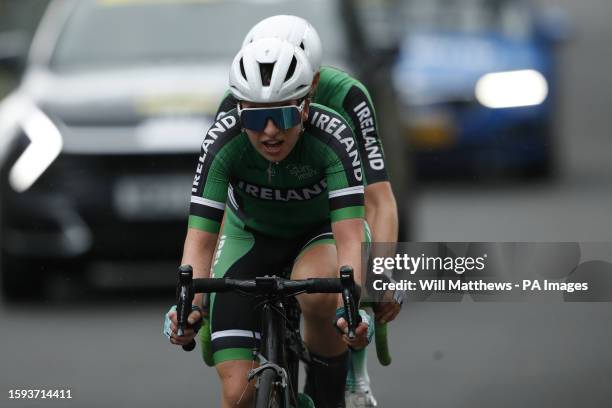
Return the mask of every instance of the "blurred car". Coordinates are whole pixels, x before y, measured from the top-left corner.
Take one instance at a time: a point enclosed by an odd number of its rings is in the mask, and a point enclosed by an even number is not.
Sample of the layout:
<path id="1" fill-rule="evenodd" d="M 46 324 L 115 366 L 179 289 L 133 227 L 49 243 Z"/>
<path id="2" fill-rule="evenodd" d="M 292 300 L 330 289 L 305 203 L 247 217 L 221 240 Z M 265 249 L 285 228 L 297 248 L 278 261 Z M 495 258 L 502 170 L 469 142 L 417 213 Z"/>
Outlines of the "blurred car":
<path id="1" fill-rule="evenodd" d="M 420 176 L 446 177 L 460 175 L 518 174 L 523 175 L 549 175 L 554 169 L 555 140 L 553 126 L 558 89 L 556 75 L 555 46 L 566 34 L 564 15 L 558 11 L 538 9 L 526 0 L 404 0 L 402 10 L 402 18 L 408 28 L 401 46 L 400 56 L 394 70 L 394 81 L 402 102 L 408 138 L 415 154 L 416 170 Z"/>
<path id="2" fill-rule="evenodd" d="M 314 4 L 297 1 L 240 1 L 54 0 L 49 6 L 34 37 L 20 85 L 0 105 L 0 231 L 2 287 L 6 296 L 14 298 L 35 293 L 51 268 L 78 274 L 93 263 L 119 270 L 132 261 L 146 261 L 149 266 L 168 259 L 178 263 L 185 232 L 191 181 L 202 139 L 227 88 L 228 68 L 248 29 L 258 21 L 273 14 L 296 14 L 311 20 L 325 42 L 325 61 L 341 67 L 346 48 L 336 2 L 318 1 Z M 150 275 L 140 274 L 144 284 Z"/>

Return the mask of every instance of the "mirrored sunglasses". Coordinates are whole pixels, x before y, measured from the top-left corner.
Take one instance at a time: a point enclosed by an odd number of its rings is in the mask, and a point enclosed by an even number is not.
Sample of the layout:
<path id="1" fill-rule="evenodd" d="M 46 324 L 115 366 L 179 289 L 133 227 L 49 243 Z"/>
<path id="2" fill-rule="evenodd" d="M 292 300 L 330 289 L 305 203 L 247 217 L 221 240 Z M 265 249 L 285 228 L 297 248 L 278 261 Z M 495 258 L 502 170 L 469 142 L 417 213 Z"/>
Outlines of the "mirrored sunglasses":
<path id="1" fill-rule="evenodd" d="M 269 119 L 272 120 L 276 127 L 282 130 L 286 130 L 295 126 L 301 122 L 301 113 L 304 104 L 302 103 L 299 107 L 294 105 L 275 107 L 245 108 L 237 107 L 243 128 L 259 132 L 264 130 Z"/>

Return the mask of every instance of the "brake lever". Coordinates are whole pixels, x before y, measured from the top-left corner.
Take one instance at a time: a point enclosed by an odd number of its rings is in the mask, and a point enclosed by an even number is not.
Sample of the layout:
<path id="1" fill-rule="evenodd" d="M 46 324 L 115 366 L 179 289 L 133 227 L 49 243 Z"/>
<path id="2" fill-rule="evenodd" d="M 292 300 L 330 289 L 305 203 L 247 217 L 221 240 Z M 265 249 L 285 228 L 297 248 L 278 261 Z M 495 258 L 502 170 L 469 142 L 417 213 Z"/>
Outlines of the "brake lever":
<path id="1" fill-rule="evenodd" d="M 340 276 L 342 287 L 342 295 L 345 311 L 345 315 L 348 325 L 348 332 L 347 337 L 352 340 L 356 337 L 356 328 L 361 321 L 357 306 L 357 300 L 355 297 L 356 292 L 353 268 L 345 265 L 340 267 Z"/>
<path id="2" fill-rule="evenodd" d="M 189 265 L 181 265 L 178 269 L 178 277 L 176 294 L 177 314 L 177 336 L 183 336 L 187 327 L 188 317 L 191 312 L 194 295 L 193 284 L 193 268 Z M 182 346 L 183 350 L 188 351 L 192 351 L 196 345 L 195 340 L 192 340 L 189 344 Z"/>

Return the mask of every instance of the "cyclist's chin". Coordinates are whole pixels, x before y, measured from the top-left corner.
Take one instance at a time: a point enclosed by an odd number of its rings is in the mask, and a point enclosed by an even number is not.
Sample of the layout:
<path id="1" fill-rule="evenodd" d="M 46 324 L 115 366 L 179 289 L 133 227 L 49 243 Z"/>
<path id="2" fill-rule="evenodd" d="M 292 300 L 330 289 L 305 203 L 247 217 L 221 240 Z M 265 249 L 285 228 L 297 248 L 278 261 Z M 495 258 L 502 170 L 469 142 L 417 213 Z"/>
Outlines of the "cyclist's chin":
<path id="1" fill-rule="evenodd" d="M 290 151 L 283 146 L 279 149 L 268 149 L 264 147 L 258 149 L 258 151 L 266 160 L 270 161 L 277 162 L 281 161 L 287 157 Z"/>

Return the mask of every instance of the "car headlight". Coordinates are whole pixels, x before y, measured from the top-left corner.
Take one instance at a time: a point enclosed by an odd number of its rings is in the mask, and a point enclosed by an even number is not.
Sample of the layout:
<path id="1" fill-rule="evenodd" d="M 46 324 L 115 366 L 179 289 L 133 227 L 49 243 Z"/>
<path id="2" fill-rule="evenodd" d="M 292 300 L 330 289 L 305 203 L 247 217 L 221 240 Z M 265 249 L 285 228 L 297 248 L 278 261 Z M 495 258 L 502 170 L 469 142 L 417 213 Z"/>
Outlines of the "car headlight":
<path id="1" fill-rule="evenodd" d="M 539 72 L 535 70 L 518 70 L 516 71 L 511 71 L 486 74 L 479 79 L 476 84 L 475 93 L 477 100 L 483 105 L 490 108 L 505 108 L 540 105 L 548 95 L 548 84 L 546 78 Z"/>
<path id="2" fill-rule="evenodd" d="M 11 168 L 9 175 L 9 183 L 14 190 L 20 193 L 25 191 L 30 188 L 39 177 L 40 177 L 59 155 L 62 149 L 63 143 L 62 137 L 58 129 L 54 124 L 41 110 L 32 105 L 31 108 L 20 124 L 24 132 L 30 140 L 30 143 Z"/>

